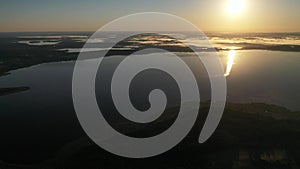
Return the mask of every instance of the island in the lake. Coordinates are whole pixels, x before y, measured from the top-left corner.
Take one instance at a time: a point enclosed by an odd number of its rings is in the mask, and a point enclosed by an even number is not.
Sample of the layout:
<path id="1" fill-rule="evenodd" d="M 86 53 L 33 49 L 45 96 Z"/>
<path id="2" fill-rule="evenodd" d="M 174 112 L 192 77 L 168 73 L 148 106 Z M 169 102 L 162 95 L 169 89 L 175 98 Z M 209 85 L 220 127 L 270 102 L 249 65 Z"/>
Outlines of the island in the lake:
<path id="1" fill-rule="evenodd" d="M 16 87 L 4 88 L 0 88 L 0 96 L 3 96 L 12 94 L 26 91 L 30 89 L 29 87 L 21 86 L 20 87 Z"/>

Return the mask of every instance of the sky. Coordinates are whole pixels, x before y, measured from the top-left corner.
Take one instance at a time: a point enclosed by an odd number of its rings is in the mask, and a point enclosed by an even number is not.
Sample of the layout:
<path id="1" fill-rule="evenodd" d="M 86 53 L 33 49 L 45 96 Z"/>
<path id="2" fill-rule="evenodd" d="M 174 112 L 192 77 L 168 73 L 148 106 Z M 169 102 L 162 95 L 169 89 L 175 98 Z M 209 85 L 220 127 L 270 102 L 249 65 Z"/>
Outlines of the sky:
<path id="1" fill-rule="evenodd" d="M 25 0 L 21 1 L 17 0 L 0 0 L 0 32 L 25 32 L 48 31 L 96 31 L 107 23 L 125 15 L 141 12 L 163 12 L 173 14 L 184 18 L 196 25 L 200 29 L 204 31 L 233 32 L 300 32 L 300 0 L 244 0 L 244 6 L 242 10 L 235 14 L 228 12 L 228 0 L 84 0 Z"/>

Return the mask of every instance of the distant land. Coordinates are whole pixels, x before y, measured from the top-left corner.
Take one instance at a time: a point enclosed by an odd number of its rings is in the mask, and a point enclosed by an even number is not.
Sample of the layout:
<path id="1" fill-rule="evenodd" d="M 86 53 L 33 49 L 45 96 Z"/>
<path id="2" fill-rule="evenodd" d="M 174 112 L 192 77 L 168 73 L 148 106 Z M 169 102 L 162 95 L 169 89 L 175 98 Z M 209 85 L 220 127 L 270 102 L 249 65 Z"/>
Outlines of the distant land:
<path id="1" fill-rule="evenodd" d="M 4 75 L 9 71 L 42 63 L 63 61 L 76 60 L 79 52 L 91 34 L 91 32 L 55 32 L 38 32 L 36 33 L 0 33 L 0 75 Z M 226 34 L 208 33 L 207 35 L 215 48 L 209 48 L 205 46 L 201 46 L 201 40 L 205 37 L 193 37 L 193 35 L 187 37 L 187 42 L 193 44 L 197 50 L 196 52 L 205 52 L 227 50 L 234 48 L 236 50 L 266 50 L 281 51 L 300 52 L 300 33 L 247 33 L 237 34 L 239 33 Z M 180 46 L 175 40 L 163 39 L 157 40 L 153 39 L 154 41 L 152 44 L 147 42 L 142 36 L 136 36 L 134 42 L 129 38 L 117 44 L 107 55 L 126 55 L 145 48 L 152 47 L 163 46 L 163 49 L 173 52 L 190 52 L 191 50 L 184 46 Z M 87 51 L 103 51 L 101 44 L 110 43 L 114 35 L 112 33 L 108 33 L 108 37 L 100 39 L 92 39 L 88 41 L 95 46 Z M 152 37 L 149 35 L 145 35 L 145 36 Z"/>

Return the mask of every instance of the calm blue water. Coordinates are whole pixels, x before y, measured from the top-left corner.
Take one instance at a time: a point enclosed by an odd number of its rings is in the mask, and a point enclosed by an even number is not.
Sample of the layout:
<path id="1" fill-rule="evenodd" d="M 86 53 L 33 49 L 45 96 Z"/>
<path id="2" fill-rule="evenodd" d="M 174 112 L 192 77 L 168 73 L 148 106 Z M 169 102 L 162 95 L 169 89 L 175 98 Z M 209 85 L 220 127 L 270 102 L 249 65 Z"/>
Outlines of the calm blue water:
<path id="1" fill-rule="evenodd" d="M 296 52 L 288 52 L 266 51 L 250 50 L 252 51 L 236 51 L 230 76 L 227 77 L 228 95 L 228 101 L 239 102 L 262 102 L 284 106 L 292 110 L 300 111 L 300 76 L 299 72 L 300 58 L 300 53 Z M 7 76 L 0 77 L 0 87 L 28 86 L 32 89 L 28 91 L 0 97 L 0 101 L 13 110 L 18 109 L 22 110 L 27 109 L 33 109 L 32 112 L 34 112 L 35 107 L 42 107 L 54 105 L 62 105 L 66 102 L 71 103 L 71 92 L 72 74 L 74 63 L 73 61 L 65 62 L 47 63 L 13 71 Z M 224 70 L 226 69 L 229 51 L 224 51 L 218 53 L 224 65 Z"/>

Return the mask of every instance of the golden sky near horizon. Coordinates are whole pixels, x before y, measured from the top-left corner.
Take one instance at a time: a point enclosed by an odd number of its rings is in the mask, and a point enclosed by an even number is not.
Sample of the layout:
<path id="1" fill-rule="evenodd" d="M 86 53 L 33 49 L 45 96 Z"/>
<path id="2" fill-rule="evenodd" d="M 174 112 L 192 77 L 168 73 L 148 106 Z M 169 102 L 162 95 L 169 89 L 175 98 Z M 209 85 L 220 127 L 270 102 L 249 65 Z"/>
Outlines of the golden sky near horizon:
<path id="1" fill-rule="evenodd" d="M 300 14 L 299 10 L 300 4 L 300 0 L 195 0 L 185 1 L 179 0 L 167 1 L 162 1 L 155 0 L 151 2 L 140 0 L 141 1 L 133 0 L 124 1 L 118 0 L 113 2 L 102 0 L 98 1 L 94 0 L 83 2 L 77 0 L 71 1 L 65 0 L 48 2 L 33 0 L 25 2 L 20 2 L 13 0 L 8 2 L 4 2 L 0 0 L 1 4 L 0 9 L 0 18 L 1 22 L 0 31 L 11 32 L 44 31 L 95 31 L 105 24 L 119 17 L 138 12 L 153 11 L 170 13 L 184 18 L 196 25 L 200 29 L 204 31 L 237 32 L 300 32 Z"/>

